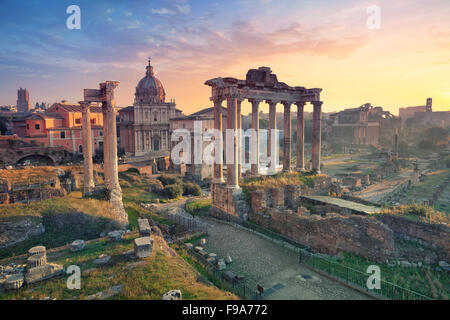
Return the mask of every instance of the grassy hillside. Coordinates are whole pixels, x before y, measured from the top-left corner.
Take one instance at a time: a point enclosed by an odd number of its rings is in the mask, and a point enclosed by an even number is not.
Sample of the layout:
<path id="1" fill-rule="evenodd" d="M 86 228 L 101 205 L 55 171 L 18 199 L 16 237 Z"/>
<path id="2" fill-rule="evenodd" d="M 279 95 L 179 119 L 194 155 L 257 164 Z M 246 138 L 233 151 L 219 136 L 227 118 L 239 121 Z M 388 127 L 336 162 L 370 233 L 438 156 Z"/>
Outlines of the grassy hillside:
<path id="1" fill-rule="evenodd" d="M 121 292 L 107 299 L 161 299 L 162 295 L 168 291 L 174 289 L 181 290 L 184 299 L 238 299 L 235 295 L 220 290 L 210 283 L 170 248 L 161 237 L 153 235 L 154 243 L 152 256 L 141 261 L 122 254 L 133 247 L 133 241 L 136 235 L 127 235 L 122 242 L 116 243 L 103 240 L 88 244 L 84 250 L 78 253 L 72 253 L 67 250 L 57 254 L 49 255 L 48 260 L 55 263 L 63 264 L 66 268 L 70 265 L 76 265 L 81 267 L 81 290 L 69 290 L 66 284 L 68 275 L 63 275 L 57 278 L 22 288 L 14 292 L 4 292 L 0 299 L 42 299 L 49 297 L 60 299 L 89 299 L 90 295 L 105 291 L 114 286 L 123 285 Z M 103 266 L 94 265 L 93 261 L 99 254 L 106 254 L 112 257 L 109 263 Z"/>

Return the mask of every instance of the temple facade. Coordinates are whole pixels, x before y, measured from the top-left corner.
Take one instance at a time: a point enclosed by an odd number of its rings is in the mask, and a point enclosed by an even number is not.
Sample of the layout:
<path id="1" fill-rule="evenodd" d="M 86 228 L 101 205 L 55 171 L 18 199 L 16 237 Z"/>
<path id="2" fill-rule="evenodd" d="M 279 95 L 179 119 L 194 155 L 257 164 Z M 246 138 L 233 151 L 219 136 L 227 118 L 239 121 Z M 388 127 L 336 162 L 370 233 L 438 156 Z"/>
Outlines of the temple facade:
<path id="1" fill-rule="evenodd" d="M 166 102 L 165 91 L 161 82 L 155 77 L 152 65 L 149 58 L 145 77 L 140 80 L 136 88 L 134 105 L 120 110 L 119 111 L 120 145 L 128 155 L 135 156 L 153 156 L 169 155 L 170 149 L 170 119 L 182 114 L 182 111 L 176 109 L 176 105 L 174 101 Z"/>

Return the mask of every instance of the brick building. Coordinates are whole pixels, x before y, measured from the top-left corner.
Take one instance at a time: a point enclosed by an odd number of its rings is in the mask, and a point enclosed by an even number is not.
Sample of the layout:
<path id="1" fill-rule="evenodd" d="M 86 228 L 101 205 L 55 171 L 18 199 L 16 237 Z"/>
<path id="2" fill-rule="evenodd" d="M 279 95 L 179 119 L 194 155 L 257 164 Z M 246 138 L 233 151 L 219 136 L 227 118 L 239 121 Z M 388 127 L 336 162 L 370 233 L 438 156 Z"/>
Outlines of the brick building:
<path id="1" fill-rule="evenodd" d="M 32 113 L 12 120 L 13 126 L 13 132 L 26 141 L 43 146 L 50 147 L 55 147 L 59 146 L 72 153 L 82 153 L 82 110 L 80 105 L 62 102 L 53 104 L 45 113 Z M 103 117 L 101 107 L 95 106 L 91 108 L 91 120 L 93 144 L 94 152 L 103 146 Z"/>

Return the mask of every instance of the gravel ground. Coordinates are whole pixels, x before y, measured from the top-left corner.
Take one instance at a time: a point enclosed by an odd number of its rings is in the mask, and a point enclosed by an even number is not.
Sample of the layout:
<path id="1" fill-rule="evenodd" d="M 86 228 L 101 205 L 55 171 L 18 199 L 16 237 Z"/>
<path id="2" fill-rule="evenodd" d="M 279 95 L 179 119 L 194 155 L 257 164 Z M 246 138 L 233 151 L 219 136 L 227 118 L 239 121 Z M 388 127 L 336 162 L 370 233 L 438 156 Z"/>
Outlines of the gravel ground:
<path id="1" fill-rule="evenodd" d="M 296 253 L 252 233 L 215 220 L 205 219 L 208 224 L 208 236 L 205 248 L 206 252 L 214 252 L 220 257 L 232 256 L 233 262 L 227 268 L 263 286 L 268 293 L 267 298 L 275 300 L 279 299 L 308 300 L 313 299 L 324 300 L 353 300 L 370 299 L 365 295 L 311 271 L 298 263 L 298 257 Z"/>

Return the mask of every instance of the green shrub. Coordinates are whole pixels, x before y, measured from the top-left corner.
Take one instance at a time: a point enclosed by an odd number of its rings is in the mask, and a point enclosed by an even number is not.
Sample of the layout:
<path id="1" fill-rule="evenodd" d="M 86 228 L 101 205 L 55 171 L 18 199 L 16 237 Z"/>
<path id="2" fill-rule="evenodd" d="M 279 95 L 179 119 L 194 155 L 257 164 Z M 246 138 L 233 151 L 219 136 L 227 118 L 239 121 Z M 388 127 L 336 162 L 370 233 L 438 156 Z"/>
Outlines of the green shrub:
<path id="1" fill-rule="evenodd" d="M 183 195 L 187 195 L 200 196 L 201 194 L 201 190 L 200 186 L 196 184 L 191 182 L 188 182 L 183 184 Z"/>
<path id="2" fill-rule="evenodd" d="M 208 213 L 211 208 L 211 199 L 201 199 L 199 200 L 195 200 L 187 202 L 185 206 L 185 210 L 192 215 L 204 215 L 208 214 Z"/>
<path id="3" fill-rule="evenodd" d="M 163 192 L 162 190 L 163 195 L 170 199 L 174 199 L 179 197 L 181 196 L 183 192 L 183 188 L 181 184 L 172 184 L 164 187 Z"/>
<path id="4" fill-rule="evenodd" d="M 182 184 L 182 181 L 178 178 L 174 176 L 170 175 L 162 174 L 159 178 L 158 176 L 158 180 L 160 180 L 164 186 L 172 185 L 177 184 Z"/>
<path id="5" fill-rule="evenodd" d="M 129 167 L 126 171 L 127 173 L 131 173 L 140 175 L 140 173 L 139 169 L 132 167 L 130 169 Z"/>

